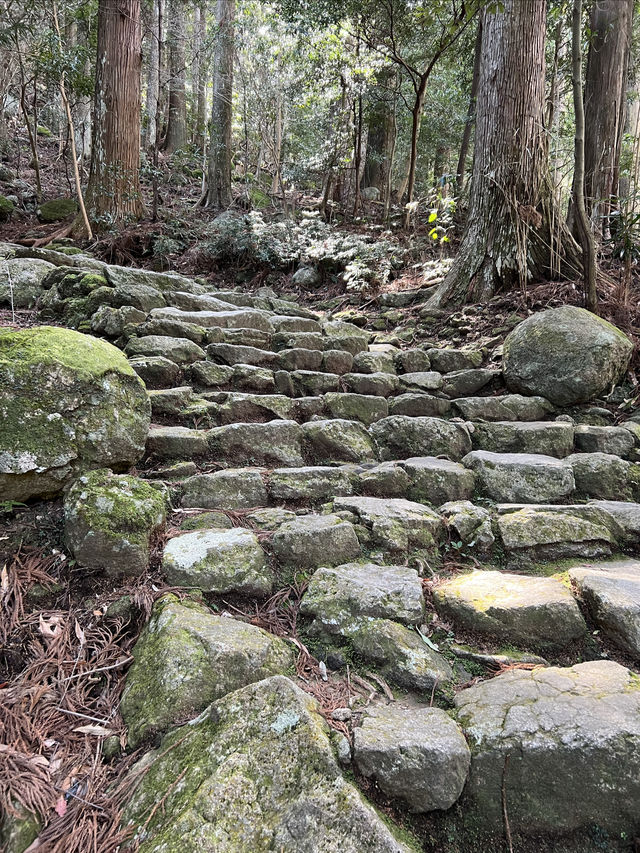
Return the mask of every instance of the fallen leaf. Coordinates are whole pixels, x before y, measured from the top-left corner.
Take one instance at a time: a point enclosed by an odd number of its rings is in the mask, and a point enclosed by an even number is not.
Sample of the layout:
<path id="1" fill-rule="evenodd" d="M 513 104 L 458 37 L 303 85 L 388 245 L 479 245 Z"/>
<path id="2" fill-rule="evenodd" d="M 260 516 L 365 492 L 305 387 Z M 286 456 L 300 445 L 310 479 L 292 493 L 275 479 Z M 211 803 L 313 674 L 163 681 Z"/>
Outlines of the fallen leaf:
<path id="1" fill-rule="evenodd" d="M 100 736 L 109 736 L 114 734 L 113 730 L 94 724 L 88 724 L 74 728 L 74 731 L 85 734 Z"/>
<path id="2" fill-rule="evenodd" d="M 85 633 L 84 633 L 76 618 L 75 623 L 75 632 L 76 636 L 80 642 L 80 646 L 81 648 L 85 645 L 86 641 Z"/>
<path id="3" fill-rule="evenodd" d="M 45 617 L 41 613 L 39 617 L 39 632 L 48 640 L 55 639 L 61 635 L 63 628 L 63 620 L 62 616 L 56 615 Z"/>

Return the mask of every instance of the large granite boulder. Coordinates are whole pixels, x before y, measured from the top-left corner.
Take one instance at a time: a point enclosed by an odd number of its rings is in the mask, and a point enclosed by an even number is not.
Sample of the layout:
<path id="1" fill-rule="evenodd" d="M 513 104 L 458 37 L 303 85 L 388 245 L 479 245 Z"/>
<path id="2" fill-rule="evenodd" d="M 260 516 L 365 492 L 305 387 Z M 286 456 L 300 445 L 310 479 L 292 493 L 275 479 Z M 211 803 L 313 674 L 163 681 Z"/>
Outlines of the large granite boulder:
<path id="1" fill-rule="evenodd" d="M 189 725 L 170 732 L 155 751 L 146 755 L 132 771 L 132 779 L 140 779 L 125 809 L 124 823 L 131 823 L 140 843 L 139 853 L 179 850 L 183 853 L 272 853 L 370 853 L 407 853 L 414 848 L 397 839 L 384 822 L 340 772 L 327 731 L 314 699 L 281 675 L 239 689 L 214 704 Z"/>
<path id="2" fill-rule="evenodd" d="M 0 305 L 18 308 L 32 308 L 42 293 L 41 284 L 46 275 L 54 268 L 53 264 L 42 260 L 29 258 L 12 258 L 0 260 Z"/>
<path id="3" fill-rule="evenodd" d="M 129 745 L 134 748 L 143 740 L 196 715 L 213 701 L 243 686 L 291 669 L 294 661 L 293 651 L 286 642 L 252 625 L 227 617 L 214 616 L 205 606 L 189 600 L 179 602 L 173 595 L 167 595 L 155 603 L 150 620 L 144 628 L 133 650 L 134 662 L 128 673 L 121 703 L 121 713 L 128 730 Z"/>
<path id="4" fill-rule="evenodd" d="M 631 341 L 619 329 L 597 316 L 581 308 L 569 305 L 534 314 L 514 329 L 505 340 L 503 365 L 506 384 L 511 391 L 542 396 L 559 406 L 568 406 L 592 400 L 618 380 L 627 369 L 633 348 Z"/>
<path id="5" fill-rule="evenodd" d="M 142 455 L 150 421 L 150 406 L 144 386 L 120 351 L 107 342 L 64 329 L 44 326 L 25 330 L 0 329 L 0 489 L 3 499 L 21 501 L 36 497 L 50 497 L 60 492 L 63 486 L 83 471 L 107 467 L 117 471 L 127 470 Z"/>
<path id="6" fill-rule="evenodd" d="M 499 837 L 498 847 L 486 846 L 477 849 L 503 849 L 504 812 L 506 808 L 512 833 L 533 837 L 562 835 L 597 825 L 601 832 L 610 832 L 612 838 L 631 837 L 637 832 L 640 795 L 640 682 L 636 674 L 612 661 L 592 661 L 565 668 L 516 669 L 462 691 L 454 698 L 459 718 L 472 752 L 470 776 L 460 803 L 474 830 L 473 842 L 484 832 Z"/>

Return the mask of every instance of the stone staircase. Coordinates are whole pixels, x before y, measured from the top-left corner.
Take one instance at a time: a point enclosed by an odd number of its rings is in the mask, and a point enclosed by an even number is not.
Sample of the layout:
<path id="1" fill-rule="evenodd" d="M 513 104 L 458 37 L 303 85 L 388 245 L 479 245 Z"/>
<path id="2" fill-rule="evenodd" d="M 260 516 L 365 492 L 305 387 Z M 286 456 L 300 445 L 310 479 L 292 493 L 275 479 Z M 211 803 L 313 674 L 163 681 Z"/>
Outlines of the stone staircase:
<path id="1" fill-rule="evenodd" d="M 128 289 L 117 267 L 101 267 L 112 300 L 86 316 L 85 326 L 117 343 L 148 387 L 153 420 L 137 475 L 169 495 L 180 532 L 165 545 L 161 566 L 170 585 L 201 591 L 209 603 L 233 617 L 232 601 L 247 609 L 291 584 L 306 587 L 300 603 L 299 639 L 331 672 L 362 666 L 396 691 L 396 702 L 365 719 L 353 742 L 336 745 L 342 761 L 375 780 L 379 791 L 416 812 L 434 812 L 440 838 L 461 839 L 437 850 L 501 850 L 507 768 L 511 830 L 521 837 L 577 833 L 574 850 L 595 850 L 589 833 L 594 824 L 616 851 L 639 829 L 640 766 L 640 418 L 616 425 L 607 406 L 596 401 L 560 410 L 544 398 L 508 392 L 498 358 L 481 351 L 440 348 L 401 348 L 376 342 L 372 332 L 301 307 L 270 292 L 213 291 L 179 276 L 145 273 Z M 139 640 L 121 711 L 137 743 L 184 720 L 186 707 L 200 711 L 233 690 L 288 670 L 292 660 L 273 638 L 231 637 L 223 619 L 166 598 Z M 450 737 L 451 716 L 433 723 L 433 735 L 407 746 L 408 731 L 422 731 L 415 708 L 431 714 L 434 702 L 453 711 L 472 751 Z M 56 269 L 48 308 L 63 316 L 82 281 L 77 265 L 65 292 L 63 271 Z M 225 675 L 223 691 L 192 675 L 203 650 Z M 439 796 L 421 793 L 432 756 L 439 755 Z M 173 684 L 183 685 L 174 707 Z M 595 806 L 604 787 L 606 807 Z"/>

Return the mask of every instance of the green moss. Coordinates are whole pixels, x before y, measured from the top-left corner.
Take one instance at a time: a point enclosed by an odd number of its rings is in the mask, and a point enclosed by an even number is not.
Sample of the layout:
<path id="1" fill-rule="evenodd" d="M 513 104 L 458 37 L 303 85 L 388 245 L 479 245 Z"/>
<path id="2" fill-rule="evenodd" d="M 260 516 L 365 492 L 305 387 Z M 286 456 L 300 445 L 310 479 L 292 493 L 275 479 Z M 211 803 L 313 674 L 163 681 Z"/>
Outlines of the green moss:
<path id="1" fill-rule="evenodd" d="M 41 326 L 33 329 L 21 330 L 0 329 L 0 370 L 7 369 L 13 373 L 28 374 L 33 371 L 37 372 L 42 365 L 60 365 L 73 371 L 77 377 L 93 381 L 109 373 L 115 372 L 134 377 L 135 373 L 122 353 L 110 344 L 101 340 L 56 327 Z"/>
<path id="2" fill-rule="evenodd" d="M 0 194 L 0 221 L 5 221 L 9 219 L 14 209 L 14 205 L 12 201 Z"/>
<path id="3" fill-rule="evenodd" d="M 76 213 L 79 208 L 75 199 L 67 198 L 60 198 L 48 201 L 42 204 L 38 209 L 37 214 L 41 222 L 48 223 L 59 221 L 64 219 Z"/>

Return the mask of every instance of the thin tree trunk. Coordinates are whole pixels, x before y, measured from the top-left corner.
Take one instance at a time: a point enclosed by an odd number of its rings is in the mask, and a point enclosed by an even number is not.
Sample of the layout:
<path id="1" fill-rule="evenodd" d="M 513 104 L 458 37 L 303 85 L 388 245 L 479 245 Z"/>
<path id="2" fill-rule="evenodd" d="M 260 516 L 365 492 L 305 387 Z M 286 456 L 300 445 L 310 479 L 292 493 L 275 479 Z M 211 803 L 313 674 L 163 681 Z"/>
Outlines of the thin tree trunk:
<path id="1" fill-rule="evenodd" d="M 549 273 L 553 267 L 551 247 L 555 239 L 574 269 L 580 265 L 578 248 L 554 208 L 549 186 L 548 156 L 543 121 L 545 88 L 544 55 L 546 4 L 537 0 L 505 0 L 503 9 L 483 12 L 481 62 L 478 90 L 474 163 L 468 216 L 460 248 L 451 270 L 430 301 L 431 306 L 451 305 L 471 301 L 484 302 L 490 298 L 498 287 L 526 287 L 527 281 Z M 552 235 L 552 222 L 559 233 Z"/>
<path id="2" fill-rule="evenodd" d="M 609 231 L 609 215 L 618 193 L 619 164 L 626 110 L 626 81 L 632 29 L 633 0 L 600 0 L 593 4 L 590 26 L 592 36 L 588 53 L 584 96 L 585 124 L 585 203 L 588 214 L 601 234 L 607 238 Z"/>
<path id="3" fill-rule="evenodd" d="M 206 132 L 206 81 L 208 73 L 207 51 L 205 50 L 206 38 L 206 3 L 199 3 L 194 9 L 195 18 L 194 27 L 197 62 L 194 66 L 193 73 L 196 92 L 196 116 L 194 132 L 194 140 L 197 147 L 200 151 L 204 151 Z"/>
<path id="4" fill-rule="evenodd" d="M 218 30 L 214 55 L 214 70 L 213 99 L 207 185 L 204 201 L 205 206 L 220 209 L 229 207 L 232 201 L 231 182 L 232 153 L 231 148 L 234 43 L 235 0 L 217 0 L 216 19 Z"/>
<path id="5" fill-rule="evenodd" d="M 169 59 L 169 99 L 167 132 L 163 148 L 169 153 L 185 148 L 187 141 L 186 96 L 185 86 L 186 82 L 186 6 L 184 0 L 169 0 L 167 21 L 168 33 Z"/>
<path id="6" fill-rule="evenodd" d="M 156 144 L 157 119 L 159 104 L 160 64 L 160 33 L 158 24 L 161 13 L 160 5 L 163 0 L 153 0 L 149 41 L 150 45 L 146 101 L 146 147 L 152 151 Z"/>
<path id="7" fill-rule="evenodd" d="M 138 219 L 145 215 L 139 180 L 140 146 L 140 88 L 141 52 L 140 0 L 99 0 L 97 62 L 91 165 L 86 200 L 90 221 L 94 224 L 110 227 L 132 219 Z"/>
<path id="8" fill-rule="evenodd" d="M 456 194 L 460 195 L 464 187 L 464 181 L 466 169 L 466 163 L 471 137 L 472 129 L 475 121 L 476 99 L 480 68 L 481 45 L 482 39 L 482 24 L 479 20 L 477 31 L 474 52 L 474 61 L 468 111 L 460 147 L 458 162 L 456 172 Z"/>
<path id="9" fill-rule="evenodd" d="M 276 103 L 273 146 L 274 154 L 274 172 L 272 180 L 271 193 L 275 196 L 279 191 L 285 192 L 282 186 L 281 173 L 282 143 L 283 135 L 283 100 L 282 93 L 279 89 L 276 95 Z"/>
<path id="10" fill-rule="evenodd" d="M 574 191 L 574 201 L 576 218 L 583 254 L 584 279 L 586 307 L 593 312 L 597 309 L 596 271 L 596 250 L 595 241 L 585 209 L 584 185 L 585 181 L 585 115 L 582 91 L 582 54 L 581 47 L 582 25 L 582 0 L 573 0 L 572 21 L 572 81 L 575 118 Z"/>

